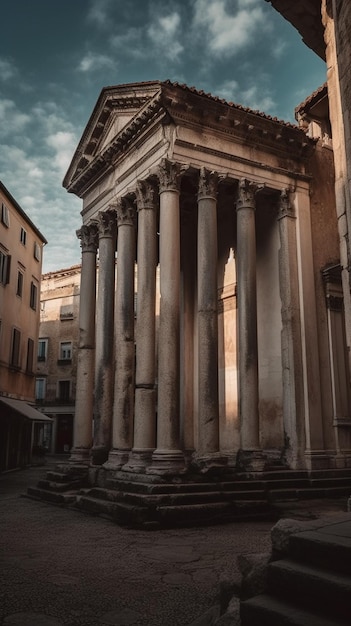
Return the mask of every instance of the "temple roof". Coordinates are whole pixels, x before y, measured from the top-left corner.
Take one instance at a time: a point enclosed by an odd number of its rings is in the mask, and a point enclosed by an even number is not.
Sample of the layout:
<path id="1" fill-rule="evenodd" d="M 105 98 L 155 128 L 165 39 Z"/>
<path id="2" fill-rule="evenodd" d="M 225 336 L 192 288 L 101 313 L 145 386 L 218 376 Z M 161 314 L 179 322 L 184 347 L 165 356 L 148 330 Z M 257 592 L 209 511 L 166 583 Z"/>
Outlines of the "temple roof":
<path id="1" fill-rule="evenodd" d="M 216 132 L 225 133 L 249 145 L 258 145 L 266 149 L 283 154 L 288 150 L 292 158 L 303 158 L 308 156 L 311 143 L 297 126 L 221 98 L 189 86 L 166 80 L 117 85 L 103 88 L 81 138 L 63 182 L 63 186 L 70 192 L 82 196 L 86 185 L 114 166 L 115 161 L 124 154 L 158 124 L 198 125 L 211 128 Z"/>

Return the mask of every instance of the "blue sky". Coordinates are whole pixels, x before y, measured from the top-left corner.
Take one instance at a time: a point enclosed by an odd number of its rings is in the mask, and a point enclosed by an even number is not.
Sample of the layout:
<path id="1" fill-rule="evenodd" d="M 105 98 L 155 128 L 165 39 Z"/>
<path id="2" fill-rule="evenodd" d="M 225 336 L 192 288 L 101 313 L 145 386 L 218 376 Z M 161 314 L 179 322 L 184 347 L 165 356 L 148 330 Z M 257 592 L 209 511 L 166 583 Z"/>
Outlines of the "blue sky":
<path id="1" fill-rule="evenodd" d="M 0 179 L 48 240 L 44 253 L 44 272 L 64 268 L 80 262 L 80 247 L 74 231 L 81 225 L 81 200 L 67 193 L 62 186 L 62 179 L 101 90 L 105 86 L 138 81 L 171 79 L 294 123 L 294 108 L 326 80 L 325 64 L 303 44 L 298 33 L 264 0 L 4 0 L 1 9 L 0 72 Z"/>

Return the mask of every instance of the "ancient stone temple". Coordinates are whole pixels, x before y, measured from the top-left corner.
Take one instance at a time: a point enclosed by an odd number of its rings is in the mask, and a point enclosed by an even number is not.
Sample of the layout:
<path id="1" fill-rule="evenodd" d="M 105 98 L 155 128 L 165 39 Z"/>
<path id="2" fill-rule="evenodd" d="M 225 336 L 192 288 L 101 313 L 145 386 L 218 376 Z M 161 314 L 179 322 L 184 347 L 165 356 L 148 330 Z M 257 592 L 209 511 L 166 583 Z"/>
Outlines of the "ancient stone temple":
<path id="1" fill-rule="evenodd" d="M 150 495 L 152 486 L 178 485 L 203 482 L 214 493 L 211 481 L 266 475 L 273 467 L 308 480 L 308 473 L 322 468 L 346 468 L 351 462 L 350 411 L 348 390 L 343 388 L 347 364 L 344 353 L 343 314 L 335 207 L 332 150 L 299 128 L 188 87 L 167 81 L 123 85 L 103 88 L 63 182 L 66 189 L 83 199 L 82 226 L 78 233 L 82 250 L 80 326 L 74 442 L 69 467 L 89 468 L 91 497 L 97 499 L 108 486 L 110 499 L 119 501 L 118 492 L 137 491 L 137 484 Z M 100 276 L 96 287 L 96 261 Z"/>

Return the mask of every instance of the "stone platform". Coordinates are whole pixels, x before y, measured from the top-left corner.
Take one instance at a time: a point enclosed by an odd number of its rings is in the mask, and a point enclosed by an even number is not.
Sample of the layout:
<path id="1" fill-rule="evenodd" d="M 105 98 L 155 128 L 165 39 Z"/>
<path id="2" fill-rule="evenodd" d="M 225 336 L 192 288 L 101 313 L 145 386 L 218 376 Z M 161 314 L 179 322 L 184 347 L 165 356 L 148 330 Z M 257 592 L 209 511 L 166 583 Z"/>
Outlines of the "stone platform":
<path id="1" fill-rule="evenodd" d="M 175 476 L 164 478 L 142 474 L 136 474 L 120 471 L 112 473 L 101 468 L 74 468 L 61 466 L 47 473 L 46 479 L 39 481 L 35 487 L 28 487 L 27 496 L 56 504 L 76 507 L 80 510 L 108 518 L 121 525 L 137 528 L 151 528 L 202 525 L 250 519 L 264 519 L 277 520 L 281 515 L 281 505 L 306 500 L 326 498 L 345 498 L 345 511 L 347 498 L 351 493 L 351 469 L 316 470 L 312 472 L 277 469 L 251 474 L 229 472 L 225 474 Z"/>

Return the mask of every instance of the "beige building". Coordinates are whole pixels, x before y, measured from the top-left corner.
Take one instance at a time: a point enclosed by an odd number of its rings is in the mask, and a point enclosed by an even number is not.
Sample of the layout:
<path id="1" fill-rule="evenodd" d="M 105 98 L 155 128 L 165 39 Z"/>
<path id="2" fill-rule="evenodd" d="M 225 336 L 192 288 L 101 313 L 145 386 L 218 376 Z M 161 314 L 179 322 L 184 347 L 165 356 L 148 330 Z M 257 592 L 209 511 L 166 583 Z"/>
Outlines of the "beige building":
<path id="1" fill-rule="evenodd" d="M 80 264 L 72 267 L 47 273 L 42 276 L 40 299 L 40 322 L 36 371 L 36 401 L 38 409 L 52 418 L 52 423 L 48 424 L 42 434 L 42 443 L 51 453 L 62 453 L 67 452 L 71 449 L 73 437 L 74 405 L 76 385 L 77 351 L 79 328 Z"/>
<path id="2" fill-rule="evenodd" d="M 46 420 L 33 407 L 35 396 L 35 363 L 39 326 L 39 299 L 43 250 L 46 240 L 2 183 L 0 181 L 0 470 L 12 469 L 30 462 L 32 444 L 36 442 L 37 432 L 41 428 L 34 426 L 38 423 Z"/>
<path id="3" fill-rule="evenodd" d="M 308 137 L 302 129 L 181 85 L 166 81 L 109 87 L 102 91 L 65 178 L 63 186 L 83 199 L 83 226 L 79 233 L 82 247 L 82 273 L 75 429 L 71 463 L 94 464 L 100 484 L 111 474 L 149 477 L 210 471 L 224 467 L 258 471 L 278 463 L 283 467 L 312 469 L 350 466 L 351 459 L 350 414 L 349 398 L 343 395 L 338 381 L 349 374 L 344 359 L 333 353 L 333 346 L 344 339 L 339 331 L 342 309 L 329 306 L 335 296 L 342 302 L 340 255 L 335 207 L 333 157 L 329 141 Z M 156 265 L 160 271 L 159 334 L 155 334 Z M 134 314 L 134 266 L 138 265 L 138 300 L 136 320 Z M 100 277 L 96 301 L 95 264 L 98 249 Z M 117 282 L 114 270 L 117 250 Z"/>

